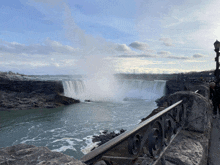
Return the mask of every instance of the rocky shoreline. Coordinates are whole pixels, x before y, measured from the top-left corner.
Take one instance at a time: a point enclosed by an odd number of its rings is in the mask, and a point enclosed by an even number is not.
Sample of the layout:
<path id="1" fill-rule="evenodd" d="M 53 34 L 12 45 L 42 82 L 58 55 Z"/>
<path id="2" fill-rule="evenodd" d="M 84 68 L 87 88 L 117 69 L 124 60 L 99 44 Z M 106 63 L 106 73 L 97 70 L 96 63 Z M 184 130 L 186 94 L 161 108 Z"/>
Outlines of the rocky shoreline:
<path id="1" fill-rule="evenodd" d="M 4 148 L 0 148 L 0 164 L 3 165 L 85 165 L 85 164 L 78 160 L 73 158 L 73 157 L 57 152 L 53 152 L 46 147 L 37 147 L 33 145 L 23 144 L 19 144 L 14 146 Z"/>
<path id="2" fill-rule="evenodd" d="M 63 86 L 61 81 L 38 81 L 28 78 L 24 76 L 18 75 L 11 73 L 11 75 L 6 73 L 7 74 L 0 74 L 0 111 L 21 110 L 40 108 L 54 108 L 65 105 L 68 105 L 81 102 L 77 100 L 63 96 L 64 91 Z"/>

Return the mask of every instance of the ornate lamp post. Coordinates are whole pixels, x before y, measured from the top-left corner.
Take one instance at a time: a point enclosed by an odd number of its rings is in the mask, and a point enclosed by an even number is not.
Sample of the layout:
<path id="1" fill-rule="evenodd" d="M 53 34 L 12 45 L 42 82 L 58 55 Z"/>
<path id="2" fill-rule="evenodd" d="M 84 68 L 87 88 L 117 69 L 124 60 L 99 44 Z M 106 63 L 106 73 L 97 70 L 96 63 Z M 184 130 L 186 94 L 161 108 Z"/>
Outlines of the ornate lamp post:
<path id="1" fill-rule="evenodd" d="M 219 53 L 220 43 L 217 39 L 216 42 L 214 44 L 216 55 L 215 59 L 216 63 L 216 71 L 215 69 L 214 74 L 216 77 L 216 83 L 218 86 L 219 82 Z"/>

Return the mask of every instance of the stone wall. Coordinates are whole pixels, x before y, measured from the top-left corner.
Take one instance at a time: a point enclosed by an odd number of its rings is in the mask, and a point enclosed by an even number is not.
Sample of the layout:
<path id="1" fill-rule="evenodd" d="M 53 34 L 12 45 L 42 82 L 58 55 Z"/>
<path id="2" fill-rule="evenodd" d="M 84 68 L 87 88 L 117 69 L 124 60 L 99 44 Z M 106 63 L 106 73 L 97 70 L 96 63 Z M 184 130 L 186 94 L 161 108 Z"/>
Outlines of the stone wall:
<path id="1" fill-rule="evenodd" d="M 201 94 L 188 91 L 183 91 L 177 92 L 168 96 L 166 100 L 169 105 L 174 103 L 180 100 L 183 100 L 184 106 L 186 113 L 186 125 L 177 137 L 176 137 L 171 145 L 165 153 L 165 159 L 168 165 L 189 165 L 193 164 L 200 165 L 207 165 L 208 159 L 208 153 L 210 136 L 211 132 L 212 112 L 212 107 L 211 103 L 208 98 L 207 94 L 209 94 L 208 88 L 205 85 L 204 87 L 200 86 L 200 90 Z"/>
<path id="2" fill-rule="evenodd" d="M 203 133 L 211 129 L 211 112 L 212 112 L 211 108 L 211 104 L 209 100 L 200 94 L 194 92 L 188 91 L 179 91 L 181 92 L 177 92 L 169 96 L 167 99 L 168 104 L 170 105 L 180 100 L 183 100 L 184 107 L 186 111 L 186 126 L 187 130 L 198 132 L 202 132 Z"/>

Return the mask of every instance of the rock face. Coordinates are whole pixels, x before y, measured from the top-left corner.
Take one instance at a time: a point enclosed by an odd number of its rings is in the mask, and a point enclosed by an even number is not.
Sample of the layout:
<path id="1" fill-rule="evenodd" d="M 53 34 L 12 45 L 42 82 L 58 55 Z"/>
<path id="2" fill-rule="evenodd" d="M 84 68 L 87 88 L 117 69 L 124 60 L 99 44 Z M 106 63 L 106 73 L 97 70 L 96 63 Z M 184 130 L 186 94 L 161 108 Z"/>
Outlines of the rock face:
<path id="1" fill-rule="evenodd" d="M 166 83 L 166 95 L 168 95 L 174 93 L 178 91 L 182 91 L 186 90 L 186 88 L 184 84 L 184 82 L 180 81 L 172 80 L 168 80 Z"/>
<path id="2" fill-rule="evenodd" d="M 174 165 L 172 164 L 185 165 L 198 164 L 202 165 L 206 165 L 208 161 L 208 155 L 209 143 L 211 131 L 212 113 L 212 109 L 211 102 L 207 98 L 207 94 L 210 92 L 207 92 L 205 87 L 200 87 L 203 89 L 203 93 L 205 97 L 200 94 L 193 92 L 187 91 L 183 91 L 177 92 L 171 95 L 166 98 L 167 103 L 170 105 L 180 100 L 183 100 L 184 105 L 186 112 L 186 125 L 180 133 L 174 140 L 172 144 L 165 153 L 165 159 L 167 162 L 167 164 Z"/>
<path id="3" fill-rule="evenodd" d="M 63 86 L 61 81 L 40 81 L 28 80 L 30 81 L 24 80 L 14 80 L 3 77 L 0 77 L 0 110 L 4 111 L 5 110 L 21 110 L 25 109 L 42 108 L 53 108 L 64 105 L 67 105 L 80 102 L 77 100 L 63 96 L 62 95 L 64 91 Z"/>
<path id="4" fill-rule="evenodd" d="M 204 90 L 204 86 L 205 87 L 207 88 L 207 85 L 203 82 L 198 82 L 200 81 L 196 82 L 185 81 L 175 80 L 168 80 L 166 83 L 166 95 L 169 95 L 179 91 L 194 91 L 200 89 Z M 203 86 L 203 87 L 199 87 L 199 86 Z"/>
<path id="5" fill-rule="evenodd" d="M 111 132 L 107 133 L 109 132 L 107 130 L 102 133 L 104 134 L 95 136 L 94 135 L 92 141 L 95 142 L 99 142 L 97 145 L 99 146 L 105 143 L 119 135 L 126 131 L 127 130 L 121 129 L 119 133 Z"/>
<path id="6" fill-rule="evenodd" d="M 170 105 L 180 100 L 183 100 L 186 111 L 186 126 L 187 130 L 198 132 L 202 132 L 203 133 L 210 130 L 211 129 L 211 125 L 212 117 L 211 118 L 212 108 L 210 102 L 210 101 L 201 95 L 193 92 L 187 91 L 179 91 L 181 92 L 177 92 L 169 96 L 167 99 L 168 104 Z"/>
<path id="7" fill-rule="evenodd" d="M 4 148 L 0 148 L 0 164 L 3 165 L 85 165 L 84 163 L 69 156 L 58 152 L 53 152 L 46 147 L 38 147 L 31 145 L 23 144 L 19 144 L 14 146 Z"/>
<path id="8" fill-rule="evenodd" d="M 208 146 L 209 140 L 204 134 L 196 132 L 182 130 L 174 140 L 171 146 L 166 150 L 165 155 L 166 165 L 207 165 L 208 151 Z"/>
<path id="9" fill-rule="evenodd" d="M 205 85 L 202 84 L 193 86 L 188 84 L 187 89 L 192 91 L 182 91 L 176 92 L 170 95 L 162 97 L 159 101 L 160 107 L 156 109 L 148 116 L 141 121 L 143 121 L 161 111 L 166 107 L 173 104 L 178 101 L 182 99 L 185 108 L 186 114 L 186 124 L 185 126 L 171 144 L 165 153 L 164 157 L 167 165 L 190 165 L 194 164 L 201 165 L 207 165 L 208 160 L 210 139 L 211 134 L 212 120 L 212 107 L 211 103 L 209 99 L 209 88 Z M 198 93 L 192 92 L 198 90 L 200 91 Z"/>

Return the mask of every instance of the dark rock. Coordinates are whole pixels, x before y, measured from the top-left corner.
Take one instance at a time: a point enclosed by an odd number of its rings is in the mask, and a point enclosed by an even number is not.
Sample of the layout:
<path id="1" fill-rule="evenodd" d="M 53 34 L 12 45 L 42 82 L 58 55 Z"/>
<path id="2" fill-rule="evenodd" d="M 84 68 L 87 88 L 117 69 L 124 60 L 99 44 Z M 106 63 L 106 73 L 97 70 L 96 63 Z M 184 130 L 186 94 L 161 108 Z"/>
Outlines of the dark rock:
<path id="1" fill-rule="evenodd" d="M 109 132 L 106 130 L 102 133 L 105 133 L 97 136 L 93 136 L 93 137 L 92 141 L 95 142 L 99 142 L 97 145 L 99 146 L 105 143 L 119 135 L 125 132 L 127 130 L 121 129 L 119 133 L 115 133 L 114 131 L 112 132 L 107 133 Z"/>
<path id="2" fill-rule="evenodd" d="M 159 107 L 155 109 L 147 116 L 148 117 L 142 118 L 140 123 L 141 123 L 149 118 L 153 116 L 159 112 L 163 110 L 164 110 L 165 107 Z"/>
<path id="3" fill-rule="evenodd" d="M 122 129 L 120 130 L 120 134 L 124 133 L 126 130 Z"/>
<path id="4" fill-rule="evenodd" d="M 105 134 L 109 131 L 107 130 L 105 130 L 101 133 Z"/>
<path id="5" fill-rule="evenodd" d="M 0 111 L 5 110 L 21 110 L 25 109 L 42 108 L 55 108 L 59 106 L 66 105 L 74 104 L 75 103 L 79 103 L 79 100 L 77 100 L 63 96 L 62 96 L 64 89 L 61 81 L 41 81 L 29 80 L 17 79 L 13 79 L 13 77 L 8 78 L 7 76 L 3 76 L 0 74 Z"/>
<path id="6" fill-rule="evenodd" d="M 81 101 L 77 100 L 63 96 L 59 95 L 56 95 L 55 97 L 55 101 L 56 103 L 60 103 L 64 105 L 69 105 L 74 103 L 78 103 Z"/>
<path id="7" fill-rule="evenodd" d="M 58 152 L 53 152 L 46 147 L 38 147 L 31 145 L 23 144 L 19 144 L 14 146 L 4 148 L 0 148 L 0 163 L 1 165 L 5 164 L 14 165 L 36 165 L 36 164 L 40 165 L 44 165 L 48 164 L 53 165 L 59 165 L 63 164 L 67 165 L 85 165 L 81 161 L 77 160 L 72 157 L 63 154 Z"/>
<path id="8" fill-rule="evenodd" d="M 37 93 L 52 94 L 63 93 L 63 89 L 62 82 L 60 81 L 17 81 L 1 79 L 0 84 L 0 91 L 9 91 L 16 92 L 33 93 L 31 92 Z"/>
<path id="9" fill-rule="evenodd" d="M 203 82 L 199 82 L 195 83 L 190 81 L 186 81 L 174 80 L 170 80 L 166 81 L 166 88 L 165 86 L 166 91 L 166 95 L 169 95 L 179 91 L 188 91 L 197 90 L 198 87 L 200 89 L 199 85 L 200 87 L 200 85 L 204 86 L 208 86 Z M 196 87 L 197 85 L 197 89 Z"/>

